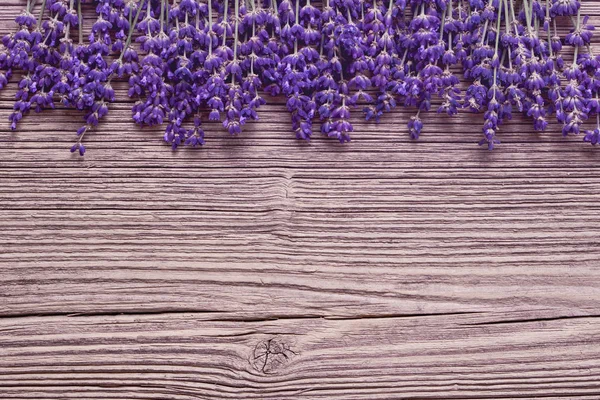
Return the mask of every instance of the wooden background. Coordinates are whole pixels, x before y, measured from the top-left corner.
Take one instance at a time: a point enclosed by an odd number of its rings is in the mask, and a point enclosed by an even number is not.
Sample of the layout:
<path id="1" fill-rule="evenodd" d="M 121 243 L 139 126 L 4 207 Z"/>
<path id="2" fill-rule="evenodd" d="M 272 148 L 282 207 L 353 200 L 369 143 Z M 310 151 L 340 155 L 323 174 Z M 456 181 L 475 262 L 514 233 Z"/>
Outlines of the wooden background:
<path id="1" fill-rule="evenodd" d="M 600 399 L 600 150 L 573 138 L 562 138 L 555 123 L 547 133 L 535 134 L 527 121 L 518 118 L 501 129 L 502 144 L 492 153 L 478 147 L 482 116 L 464 115 L 454 118 L 428 113 L 421 141 L 410 142 L 404 125 L 411 114 L 398 109 L 377 125 L 356 120 L 353 142 L 345 146 L 318 135 L 310 145 L 294 140 L 281 98 L 260 109 L 262 121 L 248 125 L 241 137 L 232 138 L 216 125 L 207 125 L 207 146 L 173 152 L 162 142 L 160 130 L 139 130 L 130 121 L 130 106 L 119 84 L 120 99 L 98 131 L 87 136 L 88 154 L 83 158 L 69 153 L 81 115 L 63 109 L 25 118 L 18 132 L 9 133 L 7 121 L 0 123 L 0 399 L 504 399 L 515 398 Z M 0 10 L 2 34 L 13 29 L 12 19 L 23 7 L 24 0 L 7 0 Z M 0 121 L 8 120 L 16 83 L 0 94 Z M 584 8 L 600 26 L 600 1 L 585 2 Z"/>

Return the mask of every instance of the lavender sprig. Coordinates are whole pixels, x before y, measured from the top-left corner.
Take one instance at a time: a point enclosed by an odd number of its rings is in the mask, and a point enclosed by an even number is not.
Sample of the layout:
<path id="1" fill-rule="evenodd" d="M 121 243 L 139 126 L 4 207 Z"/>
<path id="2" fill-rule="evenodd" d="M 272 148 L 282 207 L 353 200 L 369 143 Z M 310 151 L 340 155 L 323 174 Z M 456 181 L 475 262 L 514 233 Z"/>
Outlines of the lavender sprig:
<path id="1" fill-rule="evenodd" d="M 500 127 L 518 111 L 532 121 L 535 130 L 544 130 L 552 113 L 562 126 L 564 136 L 585 131 L 583 140 L 597 145 L 600 139 L 600 57 L 593 55 L 590 43 L 594 29 L 582 12 L 580 0 L 325 0 L 320 8 L 305 0 L 92 0 L 97 15 L 87 42 L 83 37 L 82 0 L 40 0 L 28 0 L 24 12 L 16 18 L 17 32 L 4 36 L 0 49 L 0 90 L 6 86 L 14 71 L 22 72 L 10 121 L 13 130 L 29 111 L 41 112 L 58 104 L 85 112 L 85 123 L 78 131 L 78 140 L 71 150 L 84 154 L 83 136 L 108 114 L 109 104 L 115 100 L 114 79 L 129 79 L 129 96 L 135 100 L 131 113 L 135 123 L 152 126 L 166 124 L 164 138 L 173 148 L 204 145 L 203 119 L 219 121 L 230 134 L 238 135 L 247 121 L 259 119 L 258 108 L 267 102 L 263 94 L 284 95 L 296 138 L 311 140 L 316 116 L 322 133 L 343 143 L 350 141 L 352 108 L 363 105 L 366 119 L 379 121 L 385 113 L 400 105 L 416 109 L 407 126 L 411 138 L 418 139 L 423 131 L 423 117 L 435 104 L 437 112 L 452 115 L 466 111 L 483 113 L 483 138 L 479 143 L 491 150 L 498 144 Z M 574 28 L 563 38 L 558 35 L 558 19 L 571 20 Z M 459 67 L 468 83 L 463 95 L 455 69 Z M 562 54 L 573 51 L 573 61 L 566 66 Z M 588 119 L 597 120 L 594 128 L 585 127 Z"/>

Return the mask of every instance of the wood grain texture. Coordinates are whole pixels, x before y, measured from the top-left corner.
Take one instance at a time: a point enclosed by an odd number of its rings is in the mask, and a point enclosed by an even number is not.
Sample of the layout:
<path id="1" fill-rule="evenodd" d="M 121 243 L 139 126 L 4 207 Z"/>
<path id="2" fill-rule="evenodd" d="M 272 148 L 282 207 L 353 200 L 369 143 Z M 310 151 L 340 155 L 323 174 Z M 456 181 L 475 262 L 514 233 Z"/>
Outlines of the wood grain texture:
<path id="1" fill-rule="evenodd" d="M 502 127 L 500 147 L 492 153 L 478 148 L 482 116 L 464 114 L 454 118 L 428 113 L 421 141 L 411 143 L 404 127 L 413 110 L 395 110 L 378 125 L 356 120 L 352 144 L 342 145 L 318 136 L 309 144 L 294 141 L 282 98 L 260 109 L 261 122 L 248 124 L 241 137 L 231 138 L 216 124 L 206 124 L 207 145 L 203 148 L 172 151 L 162 142 L 160 129 L 139 129 L 131 123 L 125 82 L 115 83 L 119 99 L 97 131 L 86 136 L 88 152 L 83 159 L 68 152 L 82 115 L 60 109 L 26 117 L 17 132 L 9 132 L 6 123 L 0 123 L 0 399 L 534 399 L 600 399 L 600 151 L 576 138 L 563 138 L 555 123 L 545 133 L 534 133 L 529 122 L 519 117 Z M 0 9 L 0 30 L 8 32 L 24 1 L 6 0 Z M 0 121 L 7 121 L 16 83 L 0 93 Z M 584 8 L 600 26 L 600 1 L 584 1 Z"/>

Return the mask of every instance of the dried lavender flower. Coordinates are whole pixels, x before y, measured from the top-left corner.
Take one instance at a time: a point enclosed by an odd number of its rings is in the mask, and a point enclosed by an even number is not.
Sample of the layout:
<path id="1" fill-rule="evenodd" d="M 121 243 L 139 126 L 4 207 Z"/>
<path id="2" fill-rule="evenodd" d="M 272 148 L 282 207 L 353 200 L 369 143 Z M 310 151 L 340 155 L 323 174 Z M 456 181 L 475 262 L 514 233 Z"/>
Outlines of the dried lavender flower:
<path id="1" fill-rule="evenodd" d="M 590 44 L 595 28 L 582 13 L 580 0 L 324 0 L 321 7 L 304 0 L 87 0 L 94 5 L 96 17 L 86 42 L 83 37 L 82 0 L 40 0 L 28 0 L 24 12 L 16 18 L 18 30 L 4 37 L 0 46 L 0 89 L 4 88 L 15 71 L 22 72 L 10 121 L 12 130 L 29 111 L 41 112 L 58 104 L 84 112 L 85 122 L 71 151 L 85 154 L 84 137 L 108 112 L 109 105 L 115 98 L 113 79 L 128 79 L 130 97 L 135 100 L 131 114 L 137 125 L 165 125 L 164 140 L 175 149 L 182 145 L 199 146 L 205 142 L 202 120 L 219 121 L 230 134 L 238 135 L 247 121 L 259 119 L 259 108 L 267 102 L 263 94 L 284 95 L 296 138 L 310 141 L 317 121 L 322 134 L 349 143 L 352 130 L 351 110 L 360 105 L 367 120 L 379 121 L 385 113 L 400 105 L 414 110 L 406 126 L 410 137 L 418 140 L 424 128 L 423 117 L 434 105 L 438 113 L 482 112 L 483 119 L 481 144 L 492 150 L 499 142 L 501 126 L 517 111 L 532 120 L 534 129 L 544 131 L 552 114 L 563 127 L 563 135 L 585 133 L 583 141 L 598 145 L 600 128 L 600 57 L 593 54 Z M 572 20 L 573 28 L 561 39 L 556 20 Z M 573 51 L 573 61 L 566 66 L 562 54 Z M 468 84 L 462 93 L 457 67 Z M 595 128 L 586 127 L 587 119 L 597 120 Z"/>

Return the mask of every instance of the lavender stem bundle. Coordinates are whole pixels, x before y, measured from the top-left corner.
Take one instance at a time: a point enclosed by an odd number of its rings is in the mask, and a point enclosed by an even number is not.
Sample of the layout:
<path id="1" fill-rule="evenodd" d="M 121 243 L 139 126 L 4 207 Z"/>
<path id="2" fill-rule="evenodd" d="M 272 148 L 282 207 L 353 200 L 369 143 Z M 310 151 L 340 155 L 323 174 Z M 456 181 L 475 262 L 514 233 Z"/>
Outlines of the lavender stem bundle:
<path id="1" fill-rule="evenodd" d="M 594 28 L 582 13 L 580 0 L 323 0 L 320 4 L 310 0 L 26 0 L 23 12 L 16 19 L 18 30 L 3 37 L 0 47 L 0 90 L 16 75 L 20 76 L 10 124 L 14 131 L 27 114 L 54 108 L 56 102 L 82 112 L 85 120 L 70 151 L 85 155 L 85 133 L 92 131 L 109 112 L 110 103 L 115 102 L 114 79 L 128 79 L 133 121 L 142 126 L 165 125 L 164 140 L 175 149 L 182 145 L 201 146 L 206 142 L 202 121 L 219 121 L 231 135 L 239 135 L 247 121 L 259 119 L 259 108 L 266 103 L 266 96 L 284 95 L 292 129 L 297 139 L 310 141 L 315 129 L 343 143 L 350 141 L 353 128 L 350 116 L 362 113 L 367 120 L 380 121 L 384 114 L 401 105 L 412 111 L 406 129 L 412 139 L 418 139 L 425 128 L 423 116 L 432 110 L 452 116 L 462 112 L 483 112 L 481 144 L 491 150 L 498 144 L 500 127 L 517 112 L 531 120 L 534 131 L 545 131 L 551 117 L 561 124 L 563 136 L 583 134 L 584 142 L 600 144 L 600 56 L 594 54 L 590 44 Z M 85 38 L 82 10 L 95 9 L 96 20 Z M 557 26 L 571 25 L 570 32 L 561 38 Z M 572 60 L 565 62 L 562 55 L 572 53 Z"/>

